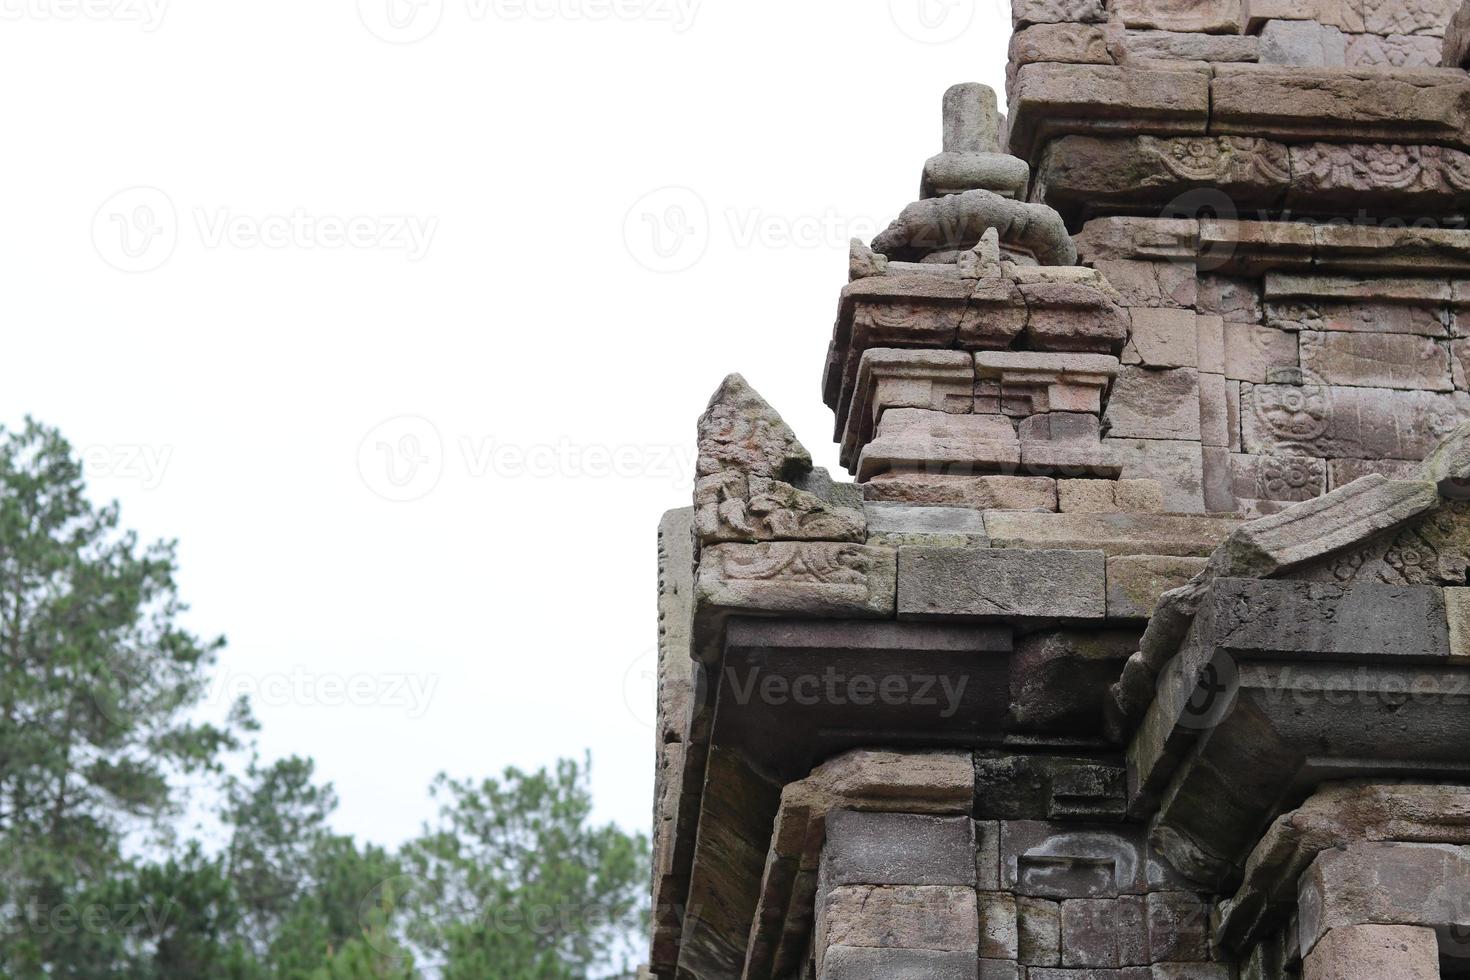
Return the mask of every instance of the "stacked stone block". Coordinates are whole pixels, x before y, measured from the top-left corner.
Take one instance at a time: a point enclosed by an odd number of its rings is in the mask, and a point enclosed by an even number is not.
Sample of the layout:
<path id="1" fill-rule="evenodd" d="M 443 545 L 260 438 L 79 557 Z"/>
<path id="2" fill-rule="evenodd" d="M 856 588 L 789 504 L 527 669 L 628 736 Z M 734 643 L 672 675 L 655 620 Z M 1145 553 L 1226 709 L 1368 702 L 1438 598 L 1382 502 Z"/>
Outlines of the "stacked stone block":
<path id="1" fill-rule="evenodd" d="M 1436 67 L 1447 63 L 1445 35 L 1457 5 L 1448 0 L 1181 0 L 1173 3 L 1143 0 L 1013 0 L 1012 15 L 1016 29 L 1011 48 L 1012 66 L 1041 62 L 1105 65 L 1158 62 L 1277 65 L 1311 67 Z"/>
<path id="2" fill-rule="evenodd" d="M 924 165 L 919 197 L 872 244 L 853 243 L 822 384 L 842 462 L 857 482 L 834 482 L 744 378 L 730 376 L 701 419 L 695 508 L 669 514 L 660 530 L 660 688 L 653 943 L 647 976 L 665 980 L 909 980 L 1422 980 L 1470 975 L 1470 275 L 1470 12 L 1439 0 L 1015 0 L 1008 120 L 983 86 L 958 85 L 944 96 L 942 152 Z"/>

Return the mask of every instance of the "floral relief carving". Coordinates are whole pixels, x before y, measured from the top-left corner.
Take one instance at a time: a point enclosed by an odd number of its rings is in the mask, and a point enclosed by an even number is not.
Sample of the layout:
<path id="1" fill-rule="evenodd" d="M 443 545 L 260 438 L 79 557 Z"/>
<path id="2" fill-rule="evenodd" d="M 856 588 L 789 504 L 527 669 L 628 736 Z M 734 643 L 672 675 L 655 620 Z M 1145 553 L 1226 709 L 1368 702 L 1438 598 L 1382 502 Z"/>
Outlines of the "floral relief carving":
<path id="1" fill-rule="evenodd" d="M 1258 418 L 1274 436 L 1285 442 L 1307 443 L 1324 436 L 1331 416 L 1331 391 L 1325 385 L 1264 385 L 1255 387 L 1253 405 Z"/>
<path id="2" fill-rule="evenodd" d="M 1438 148 L 1387 144 L 1367 144 L 1345 145 L 1316 143 L 1294 148 L 1292 154 L 1295 179 L 1318 190 L 1412 190 L 1433 191 L 1441 185 Z"/>
<path id="3" fill-rule="evenodd" d="M 1228 167 L 1231 148 L 1228 138 L 1213 138 L 1202 138 L 1173 140 L 1163 158 L 1173 174 L 1184 178 L 1197 180 L 1222 179 Z"/>
<path id="4" fill-rule="evenodd" d="M 866 585 L 872 564 L 870 552 L 858 546 L 834 546 L 826 543 L 810 544 L 791 542 L 757 544 L 746 548 L 722 550 L 722 578 L 736 581 L 775 581 L 833 585 Z"/>
<path id="5" fill-rule="evenodd" d="M 1268 457 L 1263 461 L 1261 482 L 1266 493 L 1266 500 L 1297 500 L 1316 495 L 1321 490 L 1321 461 L 1294 457 Z"/>

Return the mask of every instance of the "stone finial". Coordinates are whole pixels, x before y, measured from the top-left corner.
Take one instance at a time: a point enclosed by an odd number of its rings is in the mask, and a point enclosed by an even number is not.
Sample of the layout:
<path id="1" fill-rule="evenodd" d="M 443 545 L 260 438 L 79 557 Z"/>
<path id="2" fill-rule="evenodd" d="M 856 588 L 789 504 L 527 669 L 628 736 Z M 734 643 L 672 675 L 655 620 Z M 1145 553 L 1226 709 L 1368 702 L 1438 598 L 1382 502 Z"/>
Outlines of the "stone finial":
<path id="1" fill-rule="evenodd" d="M 993 88 L 977 83 L 963 83 L 951 87 L 945 94 L 943 100 L 943 121 L 944 125 L 943 148 L 946 153 L 999 153 L 1000 117 L 997 96 Z"/>
<path id="2" fill-rule="evenodd" d="M 953 86 L 945 95 L 943 102 L 943 152 L 926 162 L 920 196 L 927 199 L 977 189 L 983 189 L 1014 199 L 1025 198 L 1030 176 L 1029 166 L 1022 160 L 1002 153 L 1000 137 L 1002 122 L 994 90 L 977 82 Z"/>
<path id="3" fill-rule="evenodd" d="M 720 386 L 698 424 L 698 476 L 695 492 L 695 530 L 700 543 L 796 541 L 864 541 L 867 523 L 856 490 L 832 483 L 824 471 L 814 471 L 812 457 L 779 415 L 739 374 L 731 374 Z"/>

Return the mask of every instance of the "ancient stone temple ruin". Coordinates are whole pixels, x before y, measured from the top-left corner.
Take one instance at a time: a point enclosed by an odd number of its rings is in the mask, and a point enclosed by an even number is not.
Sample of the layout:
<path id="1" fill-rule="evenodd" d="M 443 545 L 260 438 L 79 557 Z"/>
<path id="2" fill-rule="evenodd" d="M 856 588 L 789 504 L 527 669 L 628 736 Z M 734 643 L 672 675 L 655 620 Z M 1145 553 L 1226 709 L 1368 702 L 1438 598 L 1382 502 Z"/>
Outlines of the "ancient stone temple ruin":
<path id="1" fill-rule="evenodd" d="M 660 529 L 660 676 L 651 978 L 711 980 L 1365 980 L 1470 976 L 1470 229 L 1470 10 L 1448 0 L 1015 0 L 1006 118 L 988 88 L 961 84 L 943 96 L 943 150 L 923 166 L 920 195 L 872 244 L 854 243 L 821 385 L 850 482 L 834 481 L 751 385 L 732 374 L 699 421 L 695 506 L 667 514 Z"/>

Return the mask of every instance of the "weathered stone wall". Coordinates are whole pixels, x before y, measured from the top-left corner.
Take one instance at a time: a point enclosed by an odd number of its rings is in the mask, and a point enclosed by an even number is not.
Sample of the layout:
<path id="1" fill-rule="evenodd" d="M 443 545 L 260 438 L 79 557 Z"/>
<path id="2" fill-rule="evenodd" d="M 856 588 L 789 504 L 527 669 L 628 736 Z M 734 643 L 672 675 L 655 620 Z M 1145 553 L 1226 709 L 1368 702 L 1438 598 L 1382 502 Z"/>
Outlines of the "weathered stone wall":
<path id="1" fill-rule="evenodd" d="M 943 97 L 943 150 L 924 165 L 919 196 L 871 245 L 854 242 L 822 383 L 848 485 L 822 471 L 777 413 L 737 374 L 723 384 L 700 421 L 695 509 L 669 515 L 661 529 L 659 774 L 655 818 L 654 937 L 649 974 L 659 980 L 1348 980 L 1470 976 L 1470 415 L 1470 8 L 1425 0 L 1015 0 L 1008 121 L 987 88 L 959 84 Z"/>
<path id="2" fill-rule="evenodd" d="M 1444 36 L 1458 5 L 1445 0 L 1149 0 L 1013 0 L 1014 36 L 1010 53 L 1013 68 L 1032 63 L 1120 64 L 1164 61 L 1330 67 L 1437 67 L 1444 61 Z"/>

